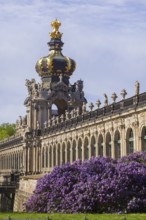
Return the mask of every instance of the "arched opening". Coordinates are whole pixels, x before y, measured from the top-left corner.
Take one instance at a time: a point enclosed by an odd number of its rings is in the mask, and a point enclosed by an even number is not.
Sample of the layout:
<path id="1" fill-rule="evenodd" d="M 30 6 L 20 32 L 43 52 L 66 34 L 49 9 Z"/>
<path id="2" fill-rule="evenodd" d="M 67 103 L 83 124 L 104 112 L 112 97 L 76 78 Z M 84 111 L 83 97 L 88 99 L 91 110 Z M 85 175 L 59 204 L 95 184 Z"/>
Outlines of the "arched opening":
<path id="1" fill-rule="evenodd" d="M 121 156 L 121 144 L 120 137 L 120 133 L 118 130 L 115 132 L 114 141 L 114 145 L 115 155 L 115 159 L 119 159 Z"/>
<path id="2" fill-rule="evenodd" d="M 44 168 L 44 147 L 42 150 L 42 168 Z"/>
<path id="3" fill-rule="evenodd" d="M 19 151 L 18 154 L 18 170 L 22 169 L 21 168 L 21 151 Z"/>
<path id="4" fill-rule="evenodd" d="M 103 156 L 103 136 L 100 134 L 98 138 L 98 155 Z"/>
<path id="5" fill-rule="evenodd" d="M 13 172 L 15 168 L 15 162 L 14 164 L 15 158 L 15 156 L 13 152 L 12 159 L 12 168 Z"/>
<path id="6" fill-rule="evenodd" d="M 54 106 L 53 104 L 54 108 L 56 105 L 57 111 L 57 115 L 59 115 L 59 116 L 63 114 L 65 114 L 65 110 L 67 109 L 67 102 L 63 99 L 57 99 L 53 102 Z"/>
<path id="7" fill-rule="evenodd" d="M 54 145 L 53 150 L 53 166 L 56 166 L 56 145 Z"/>
<path id="8" fill-rule="evenodd" d="M 17 151 L 16 156 L 16 171 L 18 171 L 19 159 L 19 155 Z"/>
<path id="9" fill-rule="evenodd" d="M 141 150 L 144 151 L 146 150 L 146 128 L 145 125 L 142 129 L 141 138 Z"/>
<path id="10" fill-rule="evenodd" d="M 83 140 L 79 139 L 78 144 L 78 150 L 77 148 L 78 152 L 78 159 L 82 160 L 82 141 Z"/>
<path id="11" fill-rule="evenodd" d="M 62 148 L 62 164 L 65 164 L 65 143 L 63 143 Z"/>
<path id="12" fill-rule="evenodd" d="M 88 146 L 89 144 L 87 136 L 84 141 L 84 159 L 87 160 L 89 159 L 89 151 Z"/>
<path id="13" fill-rule="evenodd" d="M 133 131 L 130 127 L 127 131 L 126 140 L 126 151 L 127 155 L 134 152 L 134 140 Z"/>
<path id="14" fill-rule="evenodd" d="M 57 116 L 58 114 L 58 107 L 54 104 L 52 104 L 52 109 L 51 107 L 52 115 L 53 116 Z"/>
<path id="15" fill-rule="evenodd" d="M 30 147 L 28 150 L 29 157 L 28 162 L 28 172 L 30 172 L 30 174 L 33 170 L 33 158 L 34 160 L 33 155 L 33 147 Z M 43 162 L 40 163 L 42 163 L 42 167 L 44 167 L 44 157 L 44 153 L 41 152 L 42 156 L 41 154 L 42 160 Z"/>
<path id="16" fill-rule="evenodd" d="M 74 139 L 72 149 L 72 161 L 75 161 L 76 159 L 76 141 Z"/>
<path id="17" fill-rule="evenodd" d="M 52 146 L 50 146 L 49 149 L 49 167 L 52 167 Z"/>
<path id="18" fill-rule="evenodd" d="M 57 149 L 57 160 L 59 166 L 60 164 L 60 144 L 58 144 Z"/>
<path id="19" fill-rule="evenodd" d="M 106 155 L 107 157 L 111 157 L 111 136 L 109 132 L 108 132 L 106 136 Z"/>
<path id="20" fill-rule="evenodd" d="M 96 137 L 92 136 L 91 141 L 91 156 L 96 156 L 96 149 L 95 142 L 95 138 Z"/>
<path id="21" fill-rule="evenodd" d="M 17 171 L 17 166 L 18 162 L 17 153 L 15 151 L 15 157 L 14 161 L 15 165 L 15 171 Z M 6 160 L 6 157 L 5 158 Z M 6 168 L 6 167 L 5 166 L 5 168 Z"/>
<path id="22" fill-rule="evenodd" d="M 67 144 L 67 162 L 70 162 L 70 158 L 71 146 L 69 141 Z"/>
<path id="23" fill-rule="evenodd" d="M 20 158 L 20 169 L 22 173 L 24 168 L 23 163 L 23 151 L 21 151 Z"/>

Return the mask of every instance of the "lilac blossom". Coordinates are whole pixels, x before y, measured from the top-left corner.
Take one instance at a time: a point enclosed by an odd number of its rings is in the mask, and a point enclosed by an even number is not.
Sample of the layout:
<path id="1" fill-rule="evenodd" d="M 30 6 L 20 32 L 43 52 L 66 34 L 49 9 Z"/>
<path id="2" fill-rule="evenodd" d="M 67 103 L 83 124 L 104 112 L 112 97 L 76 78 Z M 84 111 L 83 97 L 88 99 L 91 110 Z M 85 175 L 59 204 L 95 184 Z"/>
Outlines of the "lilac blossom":
<path id="1" fill-rule="evenodd" d="M 117 161 L 110 158 L 98 157 L 94 157 L 89 160 L 83 162 L 79 161 L 75 161 L 72 165 L 68 163 L 61 166 L 55 167 L 53 171 L 38 180 L 36 188 L 33 194 L 24 206 L 28 212 L 45 212 L 52 213 L 50 212 L 73 213 L 114 213 L 116 212 L 121 213 L 146 212 L 146 151 L 141 153 L 136 153 L 123 157 Z"/>

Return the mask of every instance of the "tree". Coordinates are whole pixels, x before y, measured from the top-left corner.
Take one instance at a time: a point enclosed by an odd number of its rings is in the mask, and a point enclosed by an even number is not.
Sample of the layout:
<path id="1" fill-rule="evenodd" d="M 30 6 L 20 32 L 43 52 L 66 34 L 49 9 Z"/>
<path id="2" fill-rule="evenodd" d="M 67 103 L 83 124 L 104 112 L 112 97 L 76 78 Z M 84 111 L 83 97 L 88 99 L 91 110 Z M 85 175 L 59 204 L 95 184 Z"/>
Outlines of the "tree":
<path id="1" fill-rule="evenodd" d="M 15 128 L 15 124 L 4 123 L 0 125 L 0 140 L 4 140 L 3 139 L 8 137 L 14 135 L 16 131 Z"/>

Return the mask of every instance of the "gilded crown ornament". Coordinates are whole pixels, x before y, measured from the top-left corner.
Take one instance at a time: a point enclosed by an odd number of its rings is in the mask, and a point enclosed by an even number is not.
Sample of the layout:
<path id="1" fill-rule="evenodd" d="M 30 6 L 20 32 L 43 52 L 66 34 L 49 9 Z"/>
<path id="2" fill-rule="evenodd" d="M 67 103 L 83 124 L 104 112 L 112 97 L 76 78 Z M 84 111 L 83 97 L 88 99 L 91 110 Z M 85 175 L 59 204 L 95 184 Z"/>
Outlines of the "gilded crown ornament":
<path id="1" fill-rule="evenodd" d="M 55 20 L 51 22 L 51 25 L 53 29 L 52 33 L 51 31 L 50 34 L 51 39 L 54 38 L 61 38 L 62 37 L 62 33 L 61 33 L 58 31 L 60 26 L 61 26 L 61 22 L 56 19 Z"/>
<path id="2" fill-rule="evenodd" d="M 60 80 L 60 75 L 61 77 L 63 82 L 68 84 L 70 76 L 72 75 L 76 67 L 76 64 L 74 60 L 68 57 L 63 55 L 61 51 L 62 51 L 62 49 L 63 43 L 61 39 L 62 35 L 63 34 L 59 32 L 59 27 L 61 26 L 61 22 L 56 19 L 55 20 L 51 22 L 51 27 L 52 25 L 53 30 L 50 34 L 50 41 L 48 42 L 49 50 L 50 51 L 48 56 L 43 57 L 38 60 L 35 67 L 36 68 L 36 72 L 43 78 L 51 78 L 51 80 L 55 82 L 59 82 Z"/>

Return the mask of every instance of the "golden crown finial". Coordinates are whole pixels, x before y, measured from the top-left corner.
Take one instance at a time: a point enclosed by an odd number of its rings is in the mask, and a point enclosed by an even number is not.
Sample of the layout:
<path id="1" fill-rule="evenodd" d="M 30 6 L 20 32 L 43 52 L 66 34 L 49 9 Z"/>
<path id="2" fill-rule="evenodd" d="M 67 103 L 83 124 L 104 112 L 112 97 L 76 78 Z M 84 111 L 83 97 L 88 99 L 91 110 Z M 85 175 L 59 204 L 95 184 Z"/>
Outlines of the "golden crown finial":
<path id="1" fill-rule="evenodd" d="M 53 30 L 50 34 L 51 39 L 54 38 L 61 38 L 62 36 L 62 32 L 61 34 L 58 30 L 61 25 L 61 22 L 56 19 L 55 20 L 51 22 L 51 27 L 52 25 Z"/>

